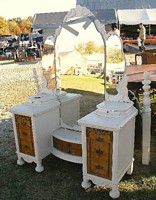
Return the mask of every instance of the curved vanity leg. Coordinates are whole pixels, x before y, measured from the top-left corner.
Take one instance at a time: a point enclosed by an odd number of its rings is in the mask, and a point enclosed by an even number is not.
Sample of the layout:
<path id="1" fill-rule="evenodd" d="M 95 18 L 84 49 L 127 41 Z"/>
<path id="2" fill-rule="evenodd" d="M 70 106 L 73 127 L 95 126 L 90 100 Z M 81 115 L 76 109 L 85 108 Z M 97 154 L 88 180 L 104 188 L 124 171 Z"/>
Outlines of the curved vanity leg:
<path id="1" fill-rule="evenodd" d="M 40 172 L 44 171 L 44 167 L 43 167 L 41 162 L 37 162 L 37 165 L 35 169 L 36 172 Z"/>
<path id="2" fill-rule="evenodd" d="M 91 187 L 91 182 L 89 180 L 85 179 L 83 179 L 83 183 L 82 181 L 81 186 L 85 189 L 87 189 Z"/>
<path id="3" fill-rule="evenodd" d="M 120 193 L 118 189 L 118 185 L 116 184 L 112 186 L 112 189 L 109 193 L 110 197 L 113 198 L 118 198 L 120 195 Z"/>
<path id="4" fill-rule="evenodd" d="M 22 159 L 24 158 L 19 157 L 17 161 L 17 164 L 21 166 L 26 162 Z"/>
<path id="5" fill-rule="evenodd" d="M 134 157 L 133 160 L 128 170 L 127 169 L 127 174 L 132 175 L 133 171 L 133 169 Z"/>

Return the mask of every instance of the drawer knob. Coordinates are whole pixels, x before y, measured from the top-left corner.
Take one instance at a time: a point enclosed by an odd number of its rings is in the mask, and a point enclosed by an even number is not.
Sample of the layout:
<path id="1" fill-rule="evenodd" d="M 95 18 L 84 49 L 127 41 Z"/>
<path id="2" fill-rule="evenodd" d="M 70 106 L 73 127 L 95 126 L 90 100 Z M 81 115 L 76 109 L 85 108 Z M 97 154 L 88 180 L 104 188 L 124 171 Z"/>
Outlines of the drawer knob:
<path id="1" fill-rule="evenodd" d="M 96 166 L 96 170 L 102 170 L 104 168 L 102 166 L 98 165 Z"/>
<path id="2" fill-rule="evenodd" d="M 67 144 L 67 147 L 71 147 L 71 144 Z"/>
<path id="3" fill-rule="evenodd" d="M 21 122 L 21 124 L 22 126 L 26 126 L 26 122 Z"/>
<path id="4" fill-rule="evenodd" d="M 25 149 L 29 149 L 29 146 L 25 145 L 25 147 L 24 145 Z"/>
<path id="5" fill-rule="evenodd" d="M 97 149 L 96 152 L 97 154 L 101 155 L 105 152 L 100 149 Z"/>
<path id="6" fill-rule="evenodd" d="M 103 138 L 99 137 L 95 139 L 97 140 L 95 141 L 99 142 L 103 142 Z"/>
<path id="7" fill-rule="evenodd" d="M 22 134 L 23 136 L 27 136 L 27 132 L 22 132 Z"/>

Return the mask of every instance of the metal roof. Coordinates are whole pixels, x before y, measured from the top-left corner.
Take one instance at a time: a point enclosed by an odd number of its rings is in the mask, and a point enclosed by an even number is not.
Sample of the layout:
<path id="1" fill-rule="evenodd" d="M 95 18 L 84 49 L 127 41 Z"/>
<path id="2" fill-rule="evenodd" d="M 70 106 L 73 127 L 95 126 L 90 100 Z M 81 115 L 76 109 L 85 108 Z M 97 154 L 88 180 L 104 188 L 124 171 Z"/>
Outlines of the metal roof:
<path id="1" fill-rule="evenodd" d="M 156 8 L 156 0 L 77 0 L 77 5 L 79 5 L 84 6 L 88 8 L 92 11 L 92 10 L 103 9 L 143 9 L 152 8 Z"/>

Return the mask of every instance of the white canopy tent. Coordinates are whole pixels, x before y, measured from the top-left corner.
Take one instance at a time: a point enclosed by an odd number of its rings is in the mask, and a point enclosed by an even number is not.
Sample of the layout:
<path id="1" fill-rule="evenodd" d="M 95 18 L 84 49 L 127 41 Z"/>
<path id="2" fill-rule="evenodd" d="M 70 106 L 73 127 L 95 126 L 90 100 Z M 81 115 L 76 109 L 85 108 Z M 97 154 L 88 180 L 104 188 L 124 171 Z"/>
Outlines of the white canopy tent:
<path id="1" fill-rule="evenodd" d="M 148 25 L 156 25 L 156 9 L 128 9 L 126 10 L 117 10 L 118 19 L 119 21 L 119 25 L 123 24 L 128 25 L 136 25 L 140 23 L 142 23 Z"/>

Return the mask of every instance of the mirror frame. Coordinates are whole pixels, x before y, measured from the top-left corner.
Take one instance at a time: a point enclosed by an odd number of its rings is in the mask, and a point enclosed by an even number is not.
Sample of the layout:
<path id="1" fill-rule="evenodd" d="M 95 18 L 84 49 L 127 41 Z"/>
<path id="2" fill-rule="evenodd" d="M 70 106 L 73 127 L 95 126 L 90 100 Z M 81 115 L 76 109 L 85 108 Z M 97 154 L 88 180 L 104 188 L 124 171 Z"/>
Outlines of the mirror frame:
<path id="1" fill-rule="evenodd" d="M 93 22 L 96 29 L 99 34 L 100 32 L 101 37 L 103 41 L 104 49 L 104 70 L 103 68 L 104 76 L 104 100 L 108 100 L 109 101 L 111 100 L 116 101 L 120 101 L 120 95 L 111 95 L 111 98 L 110 95 L 107 93 L 106 88 L 106 70 L 107 66 L 106 61 L 107 54 L 106 51 L 107 47 L 106 44 L 106 40 L 110 37 L 110 33 L 106 34 L 105 26 L 102 24 L 100 22 L 93 14 L 90 10 L 85 7 L 83 7 L 79 5 L 77 5 L 77 6 L 69 11 L 65 17 L 62 24 L 60 25 L 58 29 L 56 29 L 55 34 L 53 39 L 54 47 L 54 60 L 55 72 L 56 70 L 56 53 L 57 55 L 56 48 L 56 44 L 57 38 L 60 34 L 63 27 L 64 28 L 72 32 L 74 33 L 72 34 L 78 35 L 78 32 L 67 25 L 83 22 L 86 22 L 83 26 L 84 29 L 88 29 L 86 28 Z M 125 62 L 125 68 L 126 66 L 126 61 L 125 56 L 123 50 L 123 44 L 121 38 L 116 34 L 119 39 L 121 43 L 122 48 L 122 52 Z M 127 84 L 126 83 L 127 79 L 125 77 L 123 82 L 122 80 L 122 84 L 124 82 L 125 87 L 127 88 Z M 57 86 L 57 80 L 56 82 L 56 88 Z M 109 99 L 108 97 L 109 95 Z M 57 74 L 56 75 L 57 77 Z"/>

